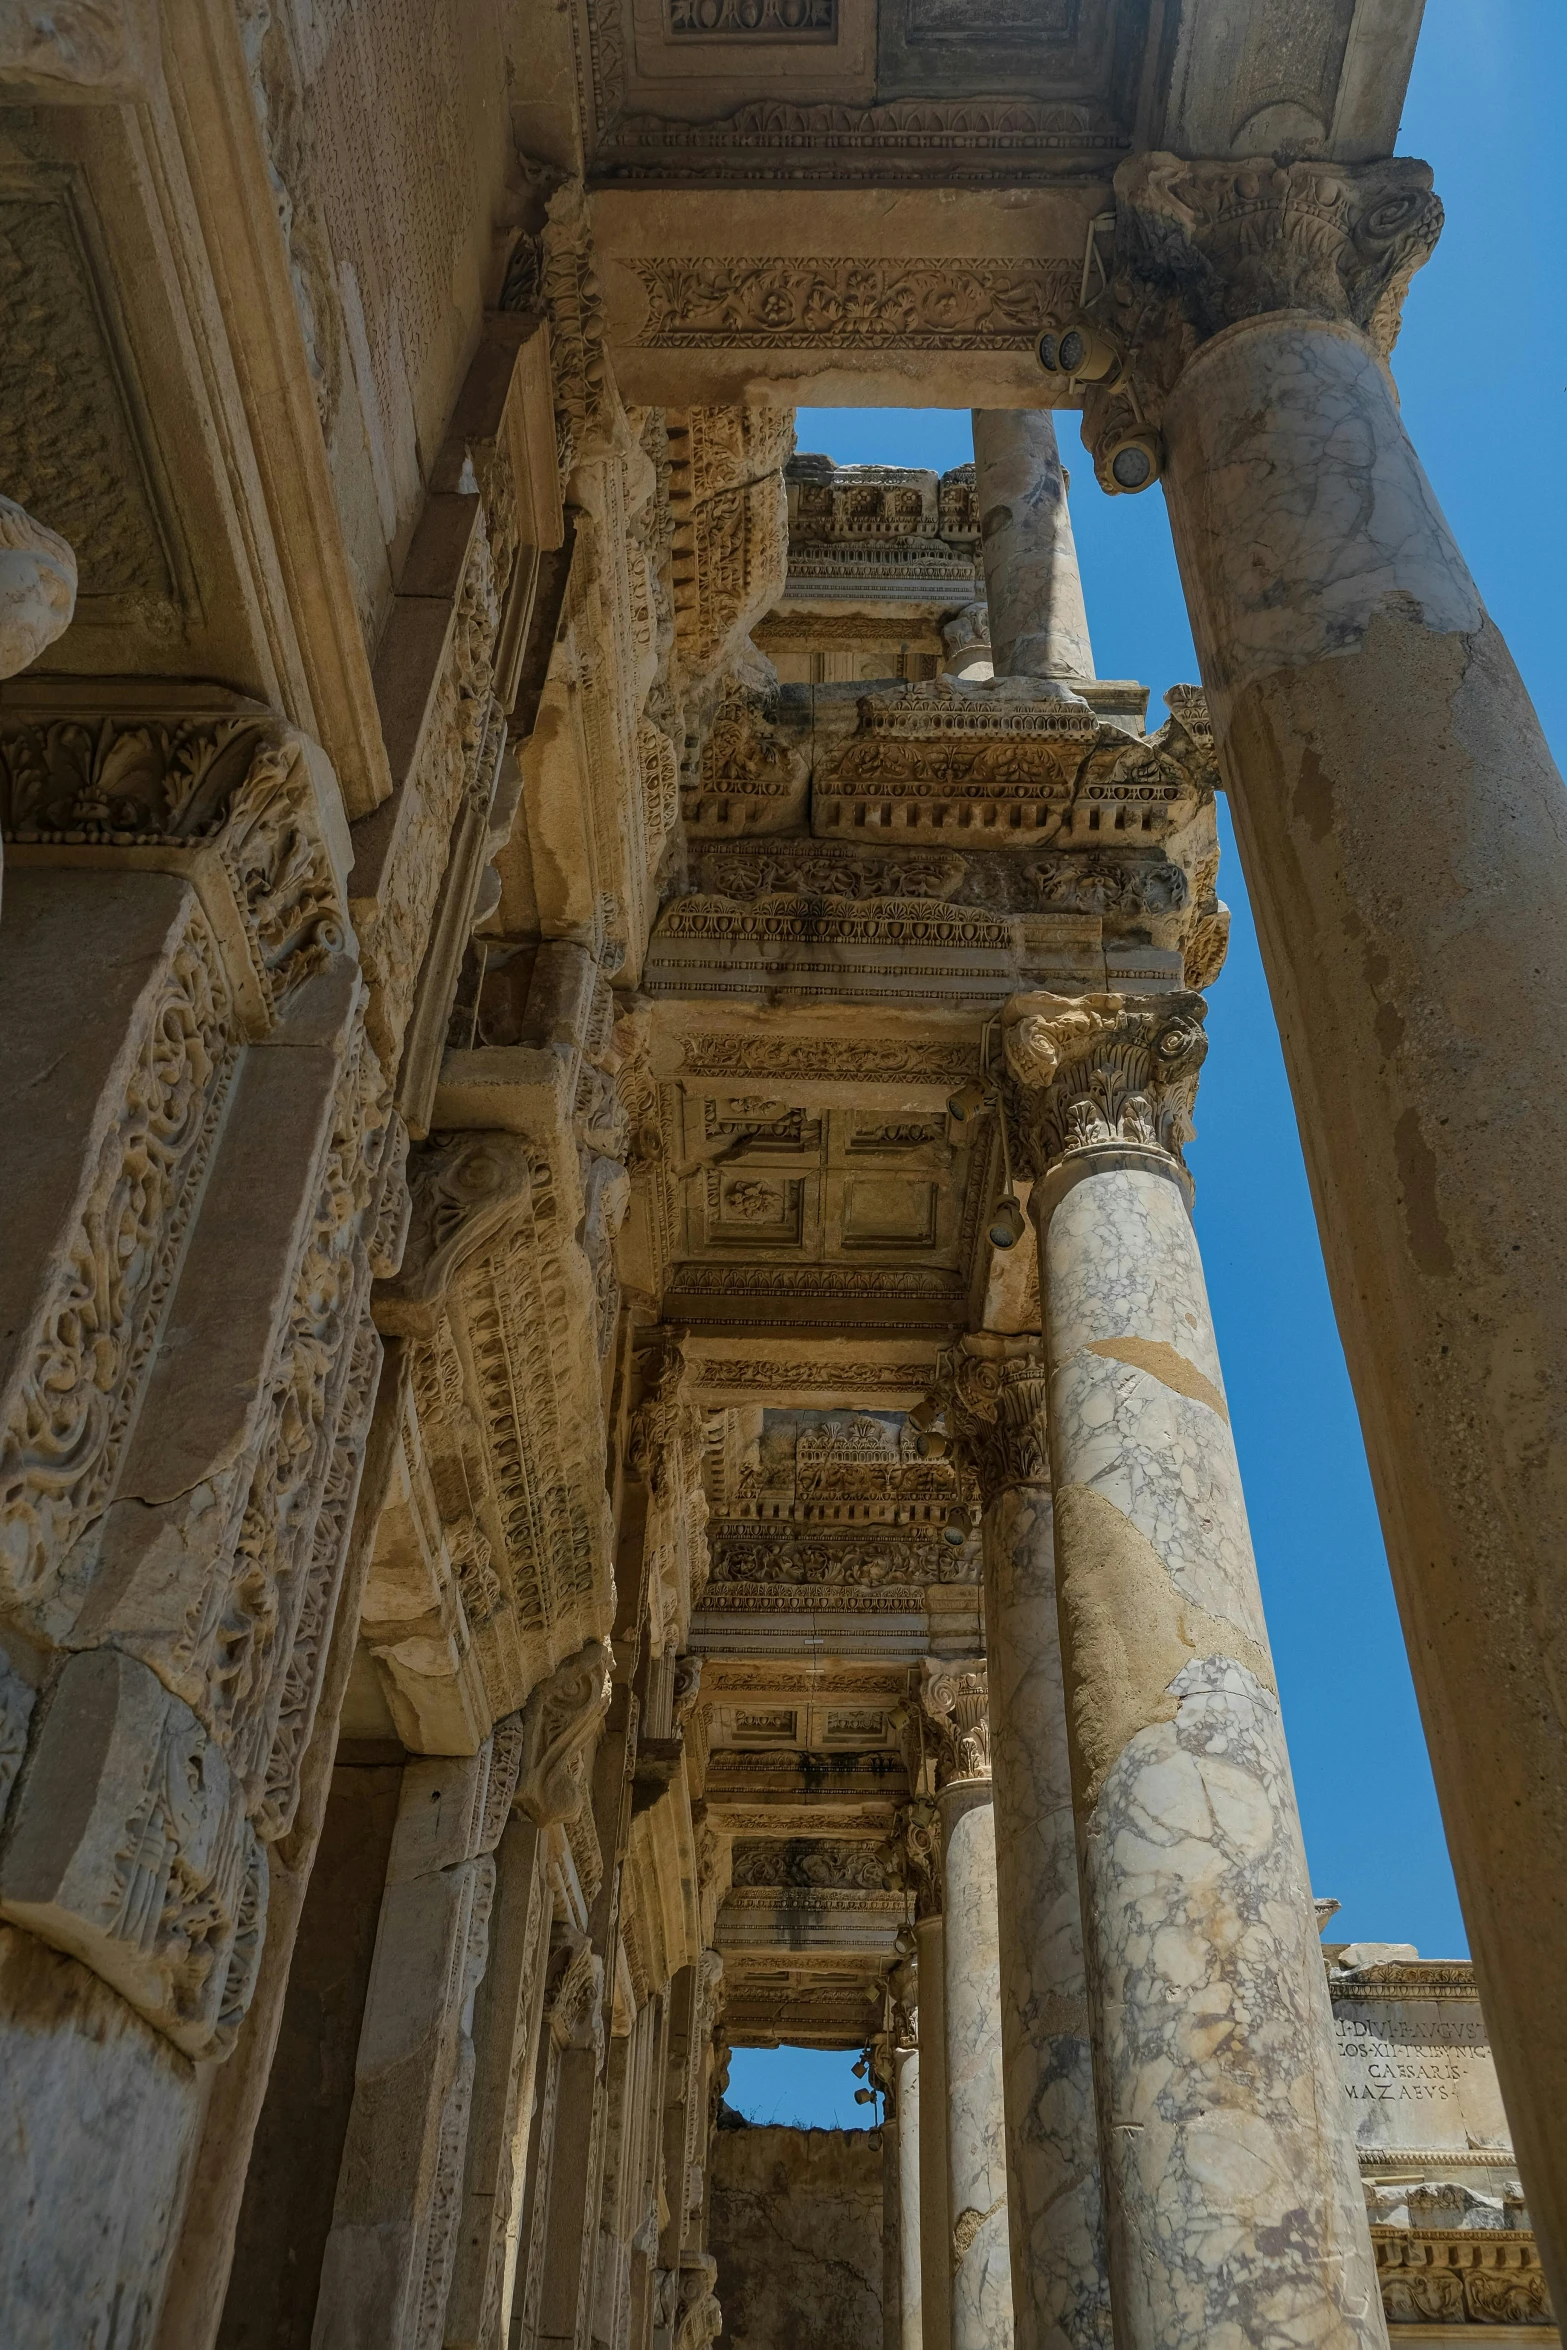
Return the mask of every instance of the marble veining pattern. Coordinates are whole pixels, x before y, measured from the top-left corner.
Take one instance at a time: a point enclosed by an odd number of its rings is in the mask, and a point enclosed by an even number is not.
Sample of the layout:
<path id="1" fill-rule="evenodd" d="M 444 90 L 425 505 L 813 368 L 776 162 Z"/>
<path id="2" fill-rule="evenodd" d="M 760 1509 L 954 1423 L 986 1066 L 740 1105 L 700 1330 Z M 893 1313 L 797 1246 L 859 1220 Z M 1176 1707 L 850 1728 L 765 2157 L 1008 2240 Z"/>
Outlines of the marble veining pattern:
<path id="1" fill-rule="evenodd" d="M 946 2084 L 952 2275 L 951 2350 L 1011 2350 L 1013 2330 L 1001 2057 L 1001 2003 L 996 1913 L 996 1854 L 990 1788 L 984 1781 L 954 1781 L 940 1795 L 944 1837 L 944 1920 Z"/>
<path id="2" fill-rule="evenodd" d="M 1000 1930 L 1003 2060 L 1009 2167 L 1009 2208 L 1017 2350 L 1108 2350 L 1111 2333 L 1070 1771 L 1055 1594 L 1052 1510 L 1047 1486 L 1004 1486 L 985 1519 L 986 1610 Z"/>

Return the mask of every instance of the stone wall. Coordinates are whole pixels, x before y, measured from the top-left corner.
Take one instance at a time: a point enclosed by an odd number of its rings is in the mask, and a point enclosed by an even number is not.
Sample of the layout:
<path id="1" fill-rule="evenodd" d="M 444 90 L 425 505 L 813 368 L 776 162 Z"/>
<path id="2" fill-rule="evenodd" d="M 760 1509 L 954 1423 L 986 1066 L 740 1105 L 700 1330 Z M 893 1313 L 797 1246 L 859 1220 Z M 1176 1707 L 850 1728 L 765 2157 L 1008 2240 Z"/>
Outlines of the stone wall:
<path id="1" fill-rule="evenodd" d="M 720 2343 L 731 2350 L 872 2350 L 882 2342 L 882 2133 L 877 2130 L 847 2131 L 749 2125 L 720 2131 L 714 2139 L 709 2239 L 718 2267 L 716 2291 L 725 2317 Z"/>

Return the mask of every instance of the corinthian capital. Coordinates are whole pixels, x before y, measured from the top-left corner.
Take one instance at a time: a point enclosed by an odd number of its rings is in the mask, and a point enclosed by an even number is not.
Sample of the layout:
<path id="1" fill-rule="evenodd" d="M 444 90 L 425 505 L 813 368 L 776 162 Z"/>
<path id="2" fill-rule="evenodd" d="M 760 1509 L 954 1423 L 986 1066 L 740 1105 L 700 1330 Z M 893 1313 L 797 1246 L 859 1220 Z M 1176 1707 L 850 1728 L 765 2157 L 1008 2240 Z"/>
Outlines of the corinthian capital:
<path id="1" fill-rule="evenodd" d="M 1008 1486 L 1050 1482 L 1046 1420 L 1046 1375 L 1035 1339 L 996 1338 L 983 1334 L 970 1336 L 939 1358 L 936 1391 L 944 1406 L 947 1425 L 976 1480 L 984 1508 Z"/>
<path id="2" fill-rule="evenodd" d="M 1386 357 L 1395 342 L 1408 283 L 1434 247 L 1443 217 L 1428 164 L 1407 158 L 1352 166 L 1316 160 L 1188 160 L 1157 151 L 1130 158 L 1117 170 L 1114 252 L 1100 292 L 1057 335 L 1055 356 L 1085 387 L 1084 430 L 1102 485 L 1111 492 L 1144 488 L 1158 475 L 1158 431 L 1163 405 L 1194 350 L 1229 326 L 1280 311 L 1356 328 Z"/>
<path id="3" fill-rule="evenodd" d="M 1068 998 L 1043 992 L 1011 998 L 1003 1013 L 1006 1065 L 1015 1089 L 1018 1136 L 1037 1179 L 1075 1155 L 1108 1148 L 1159 1155 L 1183 1170 L 1182 1146 L 1193 1134 L 1192 1116 L 1198 1075 L 1207 1050 L 1204 1000 L 1190 991 L 1143 999 L 1103 993 Z"/>
<path id="4" fill-rule="evenodd" d="M 988 1713 L 988 1669 L 984 1660 L 959 1664 L 928 1658 L 922 1660 L 920 1702 L 936 1735 L 938 1775 L 941 1786 L 960 1780 L 988 1780 L 991 1775 L 990 1727 Z"/>

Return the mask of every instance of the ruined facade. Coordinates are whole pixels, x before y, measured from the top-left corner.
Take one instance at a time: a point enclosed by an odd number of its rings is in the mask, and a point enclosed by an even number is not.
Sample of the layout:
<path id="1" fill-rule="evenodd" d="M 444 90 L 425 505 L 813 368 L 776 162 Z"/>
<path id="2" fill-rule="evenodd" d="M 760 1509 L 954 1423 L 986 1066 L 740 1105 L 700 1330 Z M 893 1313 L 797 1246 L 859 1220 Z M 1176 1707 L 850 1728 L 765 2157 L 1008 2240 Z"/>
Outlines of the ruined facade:
<path id="1" fill-rule="evenodd" d="M 731 2046 L 858 2048 L 887 2111 L 876 2147 L 778 2153 L 789 2197 L 843 2232 L 858 2316 L 894 2350 L 1089 2350 L 1555 2337 L 1567 2262 L 1559 1420 L 1561 795 L 1535 719 L 1403 433 L 1387 367 L 1404 291 L 1441 225 L 1426 167 L 1391 157 L 1419 0 L 566 0 L 18 2 L 0 13 L 6 331 L 0 356 L 0 1201 L 0 2340 L 11 2350 L 701 2350 L 725 2328 L 725 2255 L 759 2186 L 719 2126 Z M 1213 806 L 1234 805 L 1472 1940 L 1475 1969 L 1319 1942 L 1183 1161 L 1226 935 Z M 1050 409 L 1078 409 L 1102 489 L 1165 488 L 1204 675 L 1165 698 L 1096 675 Z M 972 468 L 840 467 L 793 444 L 801 400 L 972 407 Z M 729 2338 L 768 2340 L 767 2266 L 754 2245 Z"/>

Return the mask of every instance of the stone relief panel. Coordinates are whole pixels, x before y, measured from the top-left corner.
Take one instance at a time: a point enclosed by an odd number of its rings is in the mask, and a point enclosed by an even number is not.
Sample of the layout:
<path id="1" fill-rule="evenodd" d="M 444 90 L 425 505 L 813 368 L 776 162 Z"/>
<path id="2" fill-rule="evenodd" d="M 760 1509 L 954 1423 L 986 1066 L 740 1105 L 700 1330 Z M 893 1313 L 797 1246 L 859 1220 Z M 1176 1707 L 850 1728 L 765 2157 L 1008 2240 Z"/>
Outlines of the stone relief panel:
<path id="1" fill-rule="evenodd" d="M 111 326 L 81 187 L 57 169 L 22 187 L 0 185 L 0 428 L 0 476 L 10 494 L 64 536 L 77 553 L 84 613 L 108 621 L 143 617 L 167 635 L 179 624 L 178 565 L 141 422 L 129 398 L 129 361 Z"/>
<path id="2" fill-rule="evenodd" d="M 775 350 L 831 345 L 832 349 L 997 350 L 1031 348 L 1048 320 L 1075 295 L 1075 273 L 1068 263 L 1005 262 L 978 257 L 911 264 L 864 256 L 807 262 L 795 257 L 694 257 L 636 259 L 632 264 L 647 305 L 636 340 L 641 347 L 666 350 L 741 347 Z"/>

